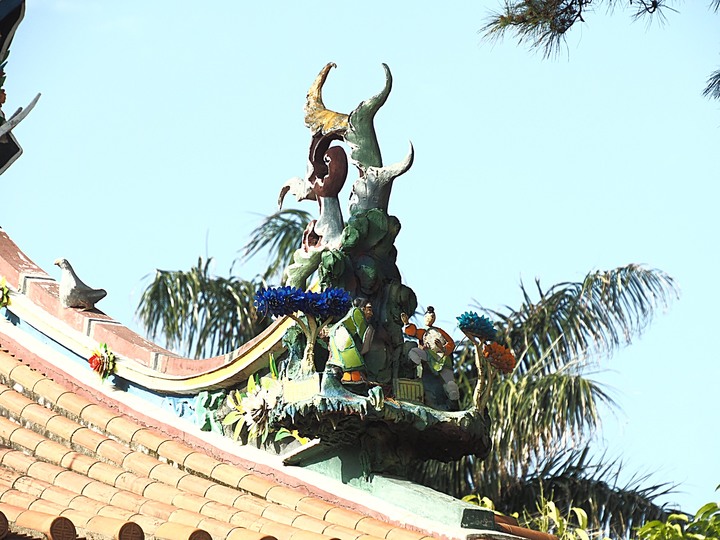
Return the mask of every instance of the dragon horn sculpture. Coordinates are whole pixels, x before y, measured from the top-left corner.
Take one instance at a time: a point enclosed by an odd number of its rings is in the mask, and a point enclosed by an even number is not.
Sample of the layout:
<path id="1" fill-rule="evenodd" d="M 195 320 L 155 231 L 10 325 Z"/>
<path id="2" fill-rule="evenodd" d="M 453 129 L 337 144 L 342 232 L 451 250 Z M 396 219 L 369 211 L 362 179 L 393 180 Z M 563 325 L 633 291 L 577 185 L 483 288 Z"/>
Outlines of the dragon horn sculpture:
<path id="1" fill-rule="evenodd" d="M 384 167 L 367 167 L 365 174 L 354 182 L 351 195 L 349 208 L 352 215 L 376 208 L 387 212 L 392 187 L 394 179 L 408 171 L 413 164 L 414 156 L 414 149 L 411 142 L 409 152 L 403 161 Z"/>
<path id="2" fill-rule="evenodd" d="M 335 63 L 330 62 L 321 70 L 308 92 L 305 109 L 305 121 L 306 125 L 311 131 L 314 134 L 319 132 L 325 135 L 332 133 L 344 134 L 348 127 L 348 115 L 329 110 L 325 106 L 322 100 L 322 88 L 332 67 L 337 67 Z"/>
<path id="3" fill-rule="evenodd" d="M 349 124 L 345 137 L 346 141 L 351 148 L 351 158 L 363 172 L 369 167 L 382 167 L 382 159 L 373 123 L 375 115 L 386 101 L 392 87 L 392 76 L 388 66 L 383 63 L 386 78 L 384 88 L 376 95 L 360 103 L 357 108 L 350 113 Z"/>

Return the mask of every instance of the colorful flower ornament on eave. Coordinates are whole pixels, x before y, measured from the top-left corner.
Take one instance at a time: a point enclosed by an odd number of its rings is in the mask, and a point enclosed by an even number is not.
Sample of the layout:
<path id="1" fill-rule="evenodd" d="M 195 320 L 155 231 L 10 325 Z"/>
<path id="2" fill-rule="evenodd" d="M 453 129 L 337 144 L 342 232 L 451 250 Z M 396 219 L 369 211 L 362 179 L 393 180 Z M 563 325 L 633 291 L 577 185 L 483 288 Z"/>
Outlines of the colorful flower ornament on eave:
<path id="1" fill-rule="evenodd" d="M 496 331 L 491 320 L 484 316 L 480 316 L 474 312 L 466 312 L 457 318 L 459 327 L 464 333 L 472 335 L 483 341 L 493 341 L 496 337 Z"/>
<path id="2" fill-rule="evenodd" d="M 0 307 L 7 307 L 10 303 L 10 291 L 8 285 L 7 287 L 5 276 L 0 279 Z"/>
<path id="3" fill-rule="evenodd" d="M 105 343 L 101 343 L 93 352 L 93 353 L 88 360 L 90 367 L 104 380 L 115 372 L 115 355 L 110 351 Z"/>
<path id="4" fill-rule="evenodd" d="M 510 373 L 515 368 L 516 360 L 514 355 L 511 350 L 503 345 L 492 342 L 484 346 L 484 355 L 490 365 L 499 371 L 506 374 Z"/>

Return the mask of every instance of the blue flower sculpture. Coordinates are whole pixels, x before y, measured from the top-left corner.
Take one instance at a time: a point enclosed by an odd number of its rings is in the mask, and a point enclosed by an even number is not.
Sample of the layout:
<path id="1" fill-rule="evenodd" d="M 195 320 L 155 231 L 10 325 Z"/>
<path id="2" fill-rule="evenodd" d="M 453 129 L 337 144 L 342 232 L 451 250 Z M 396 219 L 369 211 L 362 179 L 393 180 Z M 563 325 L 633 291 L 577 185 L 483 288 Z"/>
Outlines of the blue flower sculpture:
<path id="1" fill-rule="evenodd" d="M 262 288 L 255 294 L 255 305 L 258 312 L 264 315 L 282 316 L 289 315 L 299 311 L 319 319 L 325 319 L 342 316 L 350 309 L 351 303 L 350 294 L 342 288 L 331 287 L 320 293 L 309 291 L 304 291 L 298 288 L 286 286 L 275 288 Z"/>
<path id="2" fill-rule="evenodd" d="M 464 332 L 472 335 L 484 341 L 490 341 L 495 339 L 496 335 L 496 331 L 491 320 L 484 316 L 480 316 L 474 312 L 466 312 L 457 318 L 459 328 Z"/>
<path id="3" fill-rule="evenodd" d="M 255 305 L 258 312 L 263 315 L 282 316 L 290 316 L 302 330 L 306 338 L 306 344 L 302 362 L 302 372 L 306 375 L 310 375 L 315 372 L 314 357 L 314 348 L 320 331 L 334 320 L 346 314 L 352 305 L 349 293 L 343 289 L 331 287 L 319 293 L 310 291 L 304 291 L 298 288 L 286 286 L 275 288 L 262 288 L 255 294 Z M 303 312 L 306 316 L 305 322 L 295 312 Z"/>
<path id="4" fill-rule="evenodd" d="M 264 316 L 267 315 L 278 316 L 289 315 L 297 311 L 301 310 L 305 292 L 298 288 L 286 286 L 275 288 L 271 287 L 267 288 L 262 288 L 255 294 L 255 305 L 258 312 Z"/>

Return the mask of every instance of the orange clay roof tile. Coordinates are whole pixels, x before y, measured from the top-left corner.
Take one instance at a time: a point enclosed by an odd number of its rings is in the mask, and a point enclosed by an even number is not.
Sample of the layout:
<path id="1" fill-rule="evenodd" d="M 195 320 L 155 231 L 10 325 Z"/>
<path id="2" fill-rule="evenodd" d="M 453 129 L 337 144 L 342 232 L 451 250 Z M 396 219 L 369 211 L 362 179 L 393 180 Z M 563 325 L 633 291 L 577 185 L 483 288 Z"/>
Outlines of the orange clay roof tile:
<path id="1" fill-rule="evenodd" d="M 361 536 L 363 536 L 363 533 L 350 529 L 336 525 L 332 525 L 327 527 L 323 533 L 324 534 L 340 540 L 357 540 Z"/>
<path id="2" fill-rule="evenodd" d="M 49 378 L 39 380 L 33 387 L 32 394 L 38 399 L 42 400 L 42 402 L 53 405 L 57 402 L 61 395 L 68 392 L 67 389 L 57 384 Z"/>
<path id="3" fill-rule="evenodd" d="M 242 494 L 237 498 L 233 502 L 232 506 L 241 510 L 249 512 L 256 515 L 261 515 L 267 507 L 272 506 L 268 502 L 251 495 Z"/>
<path id="4" fill-rule="evenodd" d="M 92 455 L 97 455 L 97 450 L 100 444 L 106 441 L 107 437 L 96 432 L 86 427 L 83 427 L 73 433 L 70 440 L 74 448 L 81 452 L 86 452 Z M 78 446 L 82 448 L 77 449 Z"/>
<path id="5" fill-rule="evenodd" d="M 36 530 L 41 532 L 48 538 L 54 540 L 75 540 L 76 536 L 76 530 L 72 523 L 65 517 L 55 516 L 27 510 L 16 516 L 13 524 L 16 528 L 28 530 Z"/>
<path id="6" fill-rule="evenodd" d="M 388 533 L 385 537 L 389 540 L 420 540 L 427 535 L 405 529 L 393 528 Z"/>
<path id="7" fill-rule="evenodd" d="M 123 445 L 122 445 L 111 439 L 107 439 L 98 446 L 97 451 L 98 456 L 110 463 L 122 463 L 126 456 L 133 451 Z"/>
<path id="8" fill-rule="evenodd" d="M 45 428 L 49 420 L 54 417 L 61 416 L 54 411 L 35 402 L 33 402 L 22 410 L 23 421 L 37 426 L 40 428 Z"/>
<path id="9" fill-rule="evenodd" d="M 222 521 L 224 520 L 233 525 L 239 526 L 251 530 L 259 530 L 264 522 L 256 515 L 249 512 L 238 510 L 228 518 L 222 514 L 214 510 L 209 513 L 206 508 L 205 516 Z"/>
<path id="10" fill-rule="evenodd" d="M 167 436 L 163 436 L 159 433 L 152 429 L 145 428 L 137 431 L 133 434 L 131 441 L 130 441 L 134 447 L 140 447 L 147 450 L 152 454 L 157 455 L 157 450 L 160 445 L 167 440 Z"/>
<path id="11" fill-rule="evenodd" d="M 88 521 L 86 528 L 92 531 L 98 530 L 103 532 L 106 536 L 115 539 L 122 540 L 141 539 L 144 535 L 142 529 L 134 523 L 102 516 L 95 516 Z"/>
<path id="12" fill-rule="evenodd" d="M 212 488 L 217 488 L 224 487 L 204 478 L 196 477 L 191 475 L 181 479 L 178 483 L 177 487 L 182 490 L 202 496 L 210 498 L 206 493 Z M 238 491 L 233 491 L 233 501 L 241 495 Z M 232 501 L 228 504 L 232 505 Z"/>
<path id="13" fill-rule="evenodd" d="M 20 364 L 15 368 L 9 374 L 15 385 L 20 385 L 29 392 L 32 392 L 35 385 L 40 381 L 47 378 L 45 375 L 34 369 L 24 364 Z"/>
<path id="14" fill-rule="evenodd" d="M 159 481 L 156 481 L 149 485 L 142 491 L 142 496 L 149 499 L 171 503 L 175 496 L 183 492 L 178 489 Z"/>
<path id="15" fill-rule="evenodd" d="M 212 540 L 210 534 L 206 531 L 197 528 L 176 523 L 172 523 L 166 522 L 157 529 L 154 534 L 156 540 Z"/>
<path id="16" fill-rule="evenodd" d="M 81 474 L 71 471 L 66 471 L 57 476 L 54 481 L 54 485 L 76 493 L 80 494 L 87 485 L 93 482 L 93 480 Z"/>
<path id="17" fill-rule="evenodd" d="M 300 500 L 306 497 L 306 495 L 296 490 L 283 486 L 278 486 L 276 485 L 268 491 L 265 498 L 269 501 L 280 504 L 289 508 L 295 509 Z"/>
<path id="18" fill-rule="evenodd" d="M 249 487 L 262 491 L 267 483 L 268 489 L 274 484 L 258 479 L 261 482 L 267 482 L 262 484 L 255 482 L 255 478 L 250 478 L 251 474 L 249 471 L 224 463 L 219 463 L 211 472 L 211 479 L 219 483 L 233 487 L 239 487 L 244 490 L 252 492 L 262 496 L 264 496 Z"/>
<path id="19" fill-rule="evenodd" d="M 131 441 L 134 433 L 144 428 L 124 417 L 120 416 L 109 421 L 107 427 L 108 434 L 122 441 Z"/>
<path id="20" fill-rule="evenodd" d="M 43 436 L 30 430 L 24 428 L 20 428 L 13 431 L 9 439 L 11 447 L 15 448 L 26 449 L 32 453 L 34 453 L 39 444 L 45 440 Z"/>
<path id="21" fill-rule="evenodd" d="M 120 506 L 133 512 L 138 513 L 141 507 L 147 500 L 146 498 L 138 494 L 122 490 L 121 490 L 110 499 L 110 504 L 114 506 Z"/>
<path id="22" fill-rule="evenodd" d="M 275 537 L 258 532 L 238 528 L 231 531 L 227 536 L 225 540 L 282 540 L 273 538 Z"/>
<path id="23" fill-rule="evenodd" d="M 177 509 L 171 505 L 164 502 L 154 500 L 146 499 L 138 511 L 139 513 L 167 520 L 172 513 Z"/>
<path id="24" fill-rule="evenodd" d="M 48 432 L 50 438 L 59 442 L 61 441 L 67 444 L 71 439 L 73 434 L 80 429 L 83 428 L 75 422 L 61 415 L 57 415 L 48 420 L 45 427 Z"/>
<path id="25" fill-rule="evenodd" d="M 59 464 L 64 459 L 67 454 L 74 454 L 75 452 L 67 447 L 60 444 L 52 440 L 46 439 L 37 446 L 35 450 L 35 457 L 52 463 Z"/>
<path id="26" fill-rule="evenodd" d="M 38 498 L 42 496 L 43 491 L 47 488 L 48 484 L 36 482 L 33 478 L 26 476 L 19 476 L 13 483 L 12 488 L 23 492 Z"/>
<path id="27" fill-rule="evenodd" d="M 2 459 L 2 466 L 12 469 L 15 471 L 25 474 L 29 468 L 36 460 L 29 456 L 19 451 L 12 451 L 5 454 Z"/>
<path id="28" fill-rule="evenodd" d="M 389 524 L 370 517 L 363 517 L 358 523 L 356 529 L 364 533 L 385 539 L 386 536 L 392 528 Z"/>
<path id="29" fill-rule="evenodd" d="M 278 505 L 268 505 L 261 513 L 262 518 L 288 525 L 292 525 L 296 518 L 301 515 L 297 511 Z M 313 532 L 319 532 L 318 530 Z"/>
<path id="30" fill-rule="evenodd" d="M 146 487 L 151 484 L 155 483 L 158 481 L 145 477 L 140 477 L 132 473 L 127 473 L 118 477 L 114 485 L 119 488 L 136 494 L 142 495 Z"/>
<path id="31" fill-rule="evenodd" d="M 165 437 L 162 442 L 158 445 L 157 454 L 164 460 L 170 463 L 174 463 L 179 467 L 186 468 L 185 463 L 186 459 L 192 454 L 196 454 L 198 453 L 193 451 L 187 446 Z M 218 461 L 209 458 L 216 466 Z"/>
<path id="32" fill-rule="evenodd" d="M 243 476 L 236 485 L 240 489 L 249 493 L 254 494 L 260 497 L 265 498 L 270 489 L 277 484 L 253 474 L 248 474 Z M 213 479 L 215 479 L 215 470 L 213 470 Z"/>
<path id="33" fill-rule="evenodd" d="M 272 535 L 279 539 L 288 540 L 301 531 L 298 530 L 286 525 L 269 520 L 265 520 L 260 528 L 260 532 Z M 315 533 L 304 531 L 304 534 L 308 535 L 308 538 L 312 540 L 327 540 L 328 537 Z"/>
<path id="34" fill-rule="evenodd" d="M 7 384 L 10 379 L 10 374 L 13 369 L 17 368 L 20 363 L 15 357 L 8 353 L 4 347 L 1 349 L 4 354 L 0 355 L 0 380 L 3 384 Z"/>
<path id="35" fill-rule="evenodd" d="M 5 489 L 0 495 L 0 502 L 6 504 L 22 508 L 25 508 L 37 500 L 35 497 L 13 489 Z"/>
<path id="36" fill-rule="evenodd" d="M 29 467 L 27 473 L 29 477 L 42 479 L 50 484 L 52 484 L 55 479 L 64 469 L 54 464 L 42 461 L 37 461 Z"/>
<path id="37" fill-rule="evenodd" d="M 81 475 L 87 476 L 91 467 L 100 462 L 97 458 L 75 452 L 72 452 L 65 455 L 60 463 L 60 465 L 69 469 Z"/>
<path id="38" fill-rule="evenodd" d="M 235 503 L 242 497 L 242 493 L 227 487 L 216 484 L 208 488 L 204 495 L 206 497 L 214 501 L 231 506 L 235 506 Z"/>
<path id="39" fill-rule="evenodd" d="M 122 491 L 117 488 L 106 484 L 100 481 L 96 481 L 89 484 L 84 488 L 81 494 L 89 498 L 109 504 L 113 497 Z"/>
<path id="40" fill-rule="evenodd" d="M 328 511 L 324 519 L 329 522 L 334 524 L 343 526 L 354 530 L 362 517 L 360 514 L 339 507 L 335 507 Z"/>
<path id="41" fill-rule="evenodd" d="M 72 501 L 77 498 L 84 500 L 83 496 L 65 489 L 53 485 L 43 492 L 43 498 L 48 501 L 53 502 L 66 507 L 70 506 Z"/>
<path id="42" fill-rule="evenodd" d="M 321 539 L 340 540 L 335 537 L 322 535 L 319 535 L 316 533 L 305 531 L 298 531 L 293 533 L 290 539 L 293 540 L 316 540 Z"/>
<path id="43" fill-rule="evenodd" d="M 177 486 L 182 479 L 187 476 L 191 476 L 190 474 L 182 470 L 177 469 L 171 465 L 160 463 L 150 471 L 149 477 L 158 480 L 174 487 Z"/>
<path id="44" fill-rule="evenodd" d="M 18 424 L 0 417 L 0 441 L 7 443 L 9 443 L 11 435 L 15 431 L 22 428 Z"/>
<path id="45" fill-rule="evenodd" d="M 208 500 L 202 507 L 201 512 L 202 514 L 213 518 L 223 520 L 227 515 L 233 516 L 242 514 L 243 512 L 249 516 L 256 516 L 252 519 L 256 519 L 257 515 L 240 509 L 210 500 Z"/>
<path id="46" fill-rule="evenodd" d="M 22 394 L 6 386 L 0 386 L 0 408 L 9 411 L 13 416 L 18 417 L 20 416 L 23 408 L 35 402 L 31 400 Z"/>
<path id="47" fill-rule="evenodd" d="M 123 460 L 122 467 L 140 476 L 148 477 L 153 468 L 159 465 L 160 463 L 156 458 L 136 451 L 127 455 Z"/>
<path id="48" fill-rule="evenodd" d="M 55 408 L 65 412 L 71 420 L 76 420 L 81 417 L 83 409 L 93 404 L 87 399 L 72 392 L 65 392 L 60 396 L 55 404 Z"/>
<path id="49" fill-rule="evenodd" d="M 200 452 L 195 451 L 187 455 L 182 465 L 187 471 L 197 474 L 209 479 L 213 469 L 220 463 L 217 460 Z M 161 454 L 165 456 L 163 452 L 168 443 L 166 443 L 160 447 Z M 169 441 L 175 444 L 174 441 Z M 168 459 L 172 459 L 169 456 Z"/>
<path id="50" fill-rule="evenodd" d="M 322 533 L 329 527 L 328 523 L 319 519 L 303 514 L 296 513 L 296 515 L 291 524 L 300 529 L 318 533 Z"/>
<path id="51" fill-rule="evenodd" d="M 324 520 L 328 511 L 336 507 L 329 503 L 313 497 L 303 497 L 297 504 L 296 508 L 299 512 Z"/>
<path id="52" fill-rule="evenodd" d="M 103 462 L 98 462 L 91 466 L 87 473 L 88 477 L 94 479 L 112 486 L 114 486 L 121 475 L 122 476 L 126 472 L 119 468 Z"/>
<path id="53" fill-rule="evenodd" d="M 172 496 L 171 505 L 198 513 L 203 513 L 202 510 L 206 505 L 212 503 L 208 499 L 191 493 L 187 493 L 177 489 L 177 492 L 173 498 Z M 231 515 L 237 511 L 228 506 L 225 515 Z"/>
<path id="54" fill-rule="evenodd" d="M 120 415 L 117 412 L 111 411 L 101 406 L 94 404 L 82 409 L 81 419 L 83 423 L 103 431 L 105 431 L 109 422 Z"/>

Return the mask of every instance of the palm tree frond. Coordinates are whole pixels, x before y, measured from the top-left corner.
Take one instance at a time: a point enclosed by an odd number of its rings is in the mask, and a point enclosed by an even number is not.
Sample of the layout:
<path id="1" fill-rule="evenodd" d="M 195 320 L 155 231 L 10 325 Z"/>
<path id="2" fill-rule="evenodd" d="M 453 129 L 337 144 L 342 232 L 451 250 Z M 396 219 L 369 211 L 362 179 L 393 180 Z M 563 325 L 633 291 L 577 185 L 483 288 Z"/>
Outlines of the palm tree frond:
<path id="1" fill-rule="evenodd" d="M 708 97 L 714 99 L 720 99 L 720 69 L 712 73 L 710 77 L 708 78 L 706 87 L 703 91 L 703 96 Z M 720 5 L 720 0 L 717 0 L 717 4 Z"/>
<path id="2" fill-rule="evenodd" d="M 628 481 L 620 482 L 624 465 L 619 459 L 609 460 L 604 455 L 593 460 L 588 447 L 559 453 L 543 461 L 537 469 L 507 490 L 503 496 L 494 502 L 499 511 L 521 508 L 530 508 L 542 496 L 549 498 L 560 508 L 580 507 L 586 511 L 590 519 L 590 526 L 605 535 L 615 538 L 626 537 L 633 528 L 649 520 L 663 519 L 668 515 L 665 507 L 654 502 L 658 497 L 671 493 L 676 486 L 664 483 L 653 484 L 649 475 L 633 476 Z"/>
<path id="3" fill-rule="evenodd" d="M 577 22 L 583 20 L 582 15 L 590 1 L 586 0 L 561 0 L 559 1 L 537 1 L 533 2 L 523 1 L 506 1 L 503 11 L 491 15 L 484 27 L 480 31 L 486 39 L 491 40 L 499 39 L 509 30 L 516 31 L 519 43 L 529 43 L 532 48 L 542 50 L 545 57 L 553 56 L 559 51 L 565 39 L 565 33 Z"/>
<path id="4" fill-rule="evenodd" d="M 526 475 L 534 463 L 546 456 L 556 454 L 558 449 L 578 445 L 600 425 L 599 403 L 614 406 L 613 400 L 599 383 L 582 375 L 579 370 L 581 363 L 569 364 L 554 372 L 542 374 L 546 367 L 537 365 L 530 373 L 514 378 L 505 378 L 495 387 L 489 411 L 495 423 L 493 437 L 493 466 L 501 469 L 511 476 L 521 477 Z"/>
<path id="5" fill-rule="evenodd" d="M 264 250 L 268 252 L 268 266 L 262 277 L 266 280 L 279 277 L 286 266 L 290 263 L 294 251 L 300 247 L 305 229 L 312 218 L 311 214 L 305 211 L 293 209 L 283 209 L 265 217 L 261 224 L 253 230 L 247 243 L 241 250 L 242 254 L 241 259 L 246 261 Z"/>
<path id="6" fill-rule="evenodd" d="M 157 270 L 154 278 L 143 293 L 136 312 L 152 341 L 162 334 L 168 348 L 178 349 L 183 348 L 186 355 L 199 357 L 226 353 L 238 347 L 261 331 L 266 323 L 256 322 L 253 304 L 253 296 L 260 284 L 232 277 L 226 278 L 212 276 L 210 272 L 211 259 L 204 261 L 200 257 L 196 266 L 187 271 L 171 271 Z"/>
<path id="7" fill-rule="evenodd" d="M 554 361 L 547 365 L 556 370 L 572 359 L 584 357 L 589 354 L 611 354 L 622 345 L 629 344 L 633 336 L 640 335 L 650 322 L 657 308 L 666 308 L 679 293 L 673 279 L 662 271 L 632 264 L 607 271 L 598 271 L 588 274 L 583 281 L 560 283 L 544 291 L 536 280 L 540 300 L 533 302 L 524 284 L 520 284 L 525 300 L 519 309 L 502 312 L 480 308 L 497 319 L 498 340 L 512 348 L 519 360 L 517 370 L 524 372 L 546 354 Z"/>

